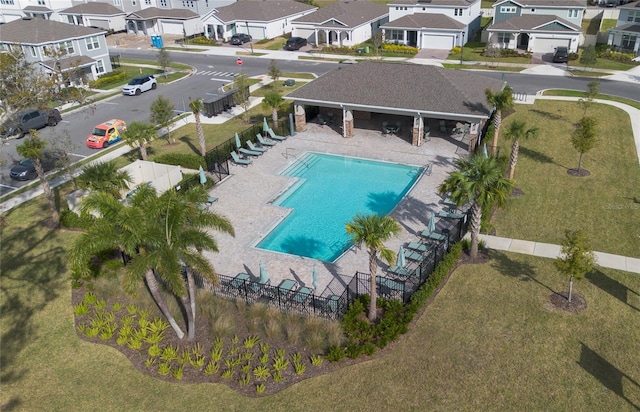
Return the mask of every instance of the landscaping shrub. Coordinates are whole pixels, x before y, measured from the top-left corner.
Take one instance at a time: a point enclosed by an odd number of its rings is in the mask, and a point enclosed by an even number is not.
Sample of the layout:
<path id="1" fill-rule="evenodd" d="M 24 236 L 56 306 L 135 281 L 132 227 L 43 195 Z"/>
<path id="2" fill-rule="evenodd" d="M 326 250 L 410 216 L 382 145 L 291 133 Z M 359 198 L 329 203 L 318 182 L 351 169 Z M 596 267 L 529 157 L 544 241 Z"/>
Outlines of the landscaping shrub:
<path id="1" fill-rule="evenodd" d="M 189 169 L 198 170 L 201 165 L 203 168 L 207 165 L 204 160 L 201 156 L 195 154 L 175 153 L 167 153 L 160 155 L 153 158 L 154 162 L 172 165 L 181 166 Z"/>
<path id="2" fill-rule="evenodd" d="M 402 45 L 390 44 L 386 43 L 388 44 L 383 44 L 382 47 L 383 51 L 388 52 L 403 54 L 407 54 L 414 55 L 418 53 L 418 48 Z"/>
<path id="3" fill-rule="evenodd" d="M 80 215 L 70 210 L 67 209 L 60 212 L 60 223 L 61 227 L 66 228 L 88 229 L 91 224 L 92 220 L 92 216 L 87 213 L 81 213 Z"/>
<path id="4" fill-rule="evenodd" d="M 624 63 L 638 65 L 639 63 L 632 60 L 635 56 L 631 53 L 626 53 L 615 51 L 610 45 L 602 44 L 596 44 L 596 54 L 597 58 L 601 58 L 609 60 L 618 61 Z"/>
<path id="5" fill-rule="evenodd" d="M 98 79 L 89 82 L 89 88 L 100 88 L 111 83 L 119 82 L 124 80 L 127 78 L 127 74 L 125 72 L 117 70 L 112 71 L 112 72 L 99 76 Z"/>
<path id="6" fill-rule="evenodd" d="M 201 35 L 188 40 L 187 43 L 190 44 L 201 45 L 212 46 L 216 46 L 217 44 L 215 40 L 213 39 L 208 38 L 202 35 Z"/>

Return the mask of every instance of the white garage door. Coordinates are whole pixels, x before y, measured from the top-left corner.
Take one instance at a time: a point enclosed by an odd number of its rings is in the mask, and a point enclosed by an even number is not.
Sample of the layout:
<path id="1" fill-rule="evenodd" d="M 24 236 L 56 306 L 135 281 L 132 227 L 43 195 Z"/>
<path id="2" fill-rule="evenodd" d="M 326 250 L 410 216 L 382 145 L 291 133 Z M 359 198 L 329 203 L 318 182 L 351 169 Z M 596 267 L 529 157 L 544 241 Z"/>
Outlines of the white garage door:
<path id="1" fill-rule="evenodd" d="M 264 39 L 265 37 L 265 31 L 264 27 L 250 26 L 249 27 L 249 33 L 252 37 L 253 39 L 257 40 Z"/>
<path id="2" fill-rule="evenodd" d="M 426 49 L 438 49 L 449 50 L 454 47 L 454 37 L 449 35 L 439 35 L 423 34 L 421 48 Z"/>
<path id="3" fill-rule="evenodd" d="M 90 26 L 95 26 L 106 30 L 110 29 L 108 20 L 95 19 L 91 19 L 89 20 Z"/>
<path id="4" fill-rule="evenodd" d="M 182 23 L 162 22 L 162 32 L 165 34 L 178 34 L 182 35 L 183 33 L 183 25 Z"/>
<path id="5" fill-rule="evenodd" d="M 562 46 L 569 47 L 570 40 L 564 39 L 541 38 L 536 38 L 533 45 L 533 53 L 553 53 L 556 47 Z"/>

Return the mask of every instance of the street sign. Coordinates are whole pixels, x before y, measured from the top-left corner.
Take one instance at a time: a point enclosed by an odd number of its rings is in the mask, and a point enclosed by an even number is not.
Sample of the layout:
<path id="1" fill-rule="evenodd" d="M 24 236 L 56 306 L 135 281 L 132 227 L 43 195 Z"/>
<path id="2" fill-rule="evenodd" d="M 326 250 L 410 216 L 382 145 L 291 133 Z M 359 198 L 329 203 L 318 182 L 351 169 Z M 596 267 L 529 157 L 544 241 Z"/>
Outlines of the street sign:
<path id="1" fill-rule="evenodd" d="M 242 65 L 243 63 L 242 59 L 241 58 L 237 58 L 237 63 L 238 65 Z"/>

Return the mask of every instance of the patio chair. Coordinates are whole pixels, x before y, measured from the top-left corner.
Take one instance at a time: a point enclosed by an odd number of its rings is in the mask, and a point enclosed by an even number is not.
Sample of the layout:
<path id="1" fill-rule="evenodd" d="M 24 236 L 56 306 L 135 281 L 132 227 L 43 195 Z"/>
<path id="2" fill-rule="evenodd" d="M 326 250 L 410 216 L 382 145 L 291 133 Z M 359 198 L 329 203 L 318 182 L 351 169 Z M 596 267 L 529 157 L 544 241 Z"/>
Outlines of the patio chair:
<path id="1" fill-rule="evenodd" d="M 287 137 L 285 136 L 276 135 L 271 128 L 268 130 L 269 138 L 270 138 L 277 141 L 282 141 L 287 139 Z"/>
<path id="2" fill-rule="evenodd" d="M 258 141 L 260 144 L 261 145 L 265 147 L 271 147 L 276 145 L 276 142 L 268 141 L 264 139 L 260 133 L 259 132 L 256 136 Z"/>
<path id="3" fill-rule="evenodd" d="M 312 289 L 308 287 L 303 287 L 299 289 L 295 292 L 295 293 L 291 298 L 291 302 L 295 304 L 303 305 L 310 297 L 313 293 L 313 289 Z"/>
<path id="4" fill-rule="evenodd" d="M 442 241 L 446 240 L 446 236 L 433 232 L 428 231 L 430 230 L 425 230 L 419 234 L 421 237 L 429 239 L 438 241 Z"/>
<path id="5" fill-rule="evenodd" d="M 421 252 L 426 252 L 434 248 L 432 244 L 428 244 L 417 242 L 410 242 L 405 248 Z"/>
<path id="6" fill-rule="evenodd" d="M 242 159 L 235 151 L 231 151 L 231 154 L 233 162 L 239 165 L 246 166 L 247 166 L 253 162 L 249 159 Z"/>
<path id="7" fill-rule="evenodd" d="M 439 211 L 438 213 L 438 217 L 450 219 L 464 219 L 466 215 L 462 213 L 455 213 L 443 211 Z"/>
<path id="8" fill-rule="evenodd" d="M 246 143 L 250 150 L 257 152 L 261 152 L 262 153 L 266 152 L 267 149 L 263 147 L 256 147 L 253 143 L 252 141 L 247 141 Z"/>
<path id="9" fill-rule="evenodd" d="M 329 295 L 331 296 L 327 297 L 322 306 L 322 311 L 326 313 L 332 314 L 336 314 L 339 308 L 340 296 L 334 295 Z"/>
<path id="10" fill-rule="evenodd" d="M 387 270 L 388 272 L 398 276 L 412 276 L 415 271 L 402 266 L 395 265 L 390 267 Z"/>
<path id="11" fill-rule="evenodd" d="M 255 157 L 262 155 L 262 152 L 255 151 L 246 149 L 241 147 L 241 148 L 238 149 L 238 152 L 248 156 L 257 156 Z"/>
<path id="12" fill-rule="evenodd" d="M 405 258 L 409 259 L 414 261 L 421 262 L 425 259 L 425 256 L 420 253 L 410 250 L 405 250 Z"/>
<path id="13" fill-rule="evenodd" d="M 250 276 L 246 273 L 238 273 L 230 283 L 231 287 L 236 288 L 234 289 L 239 289 L 243 287 L 249 282 L 250 278 Z"/>

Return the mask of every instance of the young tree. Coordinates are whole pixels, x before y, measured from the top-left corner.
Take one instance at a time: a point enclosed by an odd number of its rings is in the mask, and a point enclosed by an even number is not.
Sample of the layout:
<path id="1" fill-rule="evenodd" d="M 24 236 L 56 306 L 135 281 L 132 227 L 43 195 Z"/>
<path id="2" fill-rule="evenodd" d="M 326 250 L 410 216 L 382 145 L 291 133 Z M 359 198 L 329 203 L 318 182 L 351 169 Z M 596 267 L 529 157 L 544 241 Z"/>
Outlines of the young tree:
<path id="1" fill-rule="evenodd" d="M 373 47 L 377 58 L 379 57 L 379 51 L 382 46 L 383 42 L 383 36 L 382 32 L 379 30 L 372 34 L 371 41 Z"/>
<path id="2" fill-rule="evenodd" d="M 154 126 L 149 123 L 135 121 L 130 123 L 127 129 L 123 134 L 124 141 L 132 148 L 139 147 L 140 153 L 142 160 L 147 160 L 147 144 L 156 137 L 156 131 Z"/>
<path id="3" fill-rule="evenodd" d="M 495 59 L 500 57 L 501 53 L 501 49 L 494 43 L 489 42 L 486 46 L 484 51 L 484 55 L 491 58 L 492 60 L 492 66 L 496 66 L 495 61 Z"/>
<path id="4" fill-rule="evenodd" d="M 199 98 L 195 100 L 190 100 L 189 106 L 194 115 L 196 123 L 196 134 L 197 132 L 199 142 L 201 155 L 204 157 L 206 154 L 206 145 L 205 138 L 201 121 L 201 114 L 204 109 L 203 101 Z"/>
<path id="5" fill-rule="evenodd" d="M 33 163 L 45 195 L 45 197 L 49 204 L 54 224 L 57 226 L 59 225 L 59 214 L 55 202 L 49 181 L 47 180 L 42 163 L 45 154 L 44 150 L 46 146 L 46 142 L 40 139 L 36 130 L 31 130 L 29 136 L 22 144 L 17 146 L 16 149 L 17 153 L 25 158 L 30 159 Z"/>
<path id="6" fill-rule="evenodd" d="M 584 107 L 584 111 L 583 116 L 587 116 L 587 110 L 591 105 L 596 96 L 600 93 L 600 81 L 593 81 L 587 84 L 587 88 L 586 95 L 584 99 L 580 99 L 580 104 Z"/>
<path id="7" fill-rule="evenodd" d="M 346 231 L 351 237 L 353 241 L 358 247 L 365 246 L 369 254 L 370 286 L 370 304 L 368 317 L 371 322 L 375 321 L 377 317 L 377 284 L 376 279 L 378 254 L 390 265 L 395 262 L 395 255 L 394 251 L 385 247 L 384 243 L 401 232 L 402 228 L 394 219 L 389 216 L 374 215 L 356 215 L 351 222 L 346 223 Z"/>
<path id="8" fill-rule="evenodd" d="M 579 154 L 578 174 L 580 175 L 583 155 L 595 147 L 598 141 L 597 132 L 596 130 L 597 120 L 592 117 L 584 116 L 586 117 L 581 118 L 571 136 L 571 142 L 573 146 Z"/>
<path id="9" fill-rule="evenodd" d="M 593 45 L 591 45 L 584 48 L 579 60 L 579 62 L 585 69 L 589 66 L 592 67 L 596 64 L 597 60 L 597 56 L 595 48 Z"/>
<path id="10" fill-rule="evenodd" d="M 495 156 L 497 152 L 497 148 L 500 128 L 502 120 L 502 115 L 507 111 L 513 109 L 513 90 L 507 85 L 499 93 L 494 93 L 491 89 L 487 88 L 485 92 L 488 103 L 495 108 L 494 121 L 493 119 L 494 127 L 494 133 L 492 151 L 493 155 Z"/>
<path id="11" fill-rule="evenodd" d="M 167 78 L 167 67 L 169 67 L 171 63 L 170 57 L 169 54 L 165 48 L 160 48 L 158 51 L 157 55 L 157 59 L 158 65 L 162 68 L 165 79 Z"/>
<path id="12" fill-rule="evenodd" d="M 271 60 L 268 70 L 268 74 L 272 79 L 274 83 L 277 83 L 279 78 L 281 77 L 282 73 L 275 60 Z"/>
<path id="13" fill-rule="evenodd" d="M 169 143 L 175 143 L 175 139 L 173 139 L 170 128 L 174 115 L 174 106 L 169 99 L 161 95 L 150 105 L 150 122 L 166 130 L 166 138 Z"/>
<path id="14" fill-rule="evenodd" d="M 572 298 L 572 291 L 574 278 L 578 280 L 583 279 L 584 275 L 592 270 L 596 264 L 596 259 L 591 249 L 590 239 L 581 231 L 577 231 L 565 230 L 565 238 L 562 243 L 562 256 L 557 258 L 554 263 L 558 271 L 562 274 L 569 277 L 569 286 L 568 301 L 571 302 Z"/>
<path id="15" fill-rule="evenodd" d="M 128 189 L 128 183 L 132 183 L 132 177 L 125 171 L 119 171 L 116 162 L 112 160 L 110 161 L 93 163 L 88 165 L 83 168 L 81 173 L 77 179 L 78 184 L 81 188 L 95 192 L 101 192 L 109 194 L 112 198 L 121 199 L 121 192 Z"/>
<path id="16" fill-rule="evenodd" d="M 537 138 L 539 134 L 539 129 L 536 127 L 527 128 L 526 122 L 515 120 L 508 125 L 504 138 L 513 141 L 509 163 L 507 170 L 506 177 L 512 180 L 513 178 L 518 158 L 519 146 L 519 141 L 523 139 Z"/>
<path id="17" fill-rule="evenodd" d="M 71 156 L 72 153 L 77 149 L 77 145 L 74 144 L 71 138 L 69 130 L 64 129 L 61 134 L 55 133 L 53 137 L 50 141 L 50 147 L 52 152 L 56 154 L 56 158 L 54 159 L 55 167 L 59 168 L 64 171 L 69 181 L 73 182 L 74 190 L 78 190 L 78 185 L 72 167 L 73 162 Z"/>
<path id="18" fill-rule="evenodd" d="M 249 83 L 248 78 L 244 72 L 240 72 L 236 77 L 234 82 L 233 87 L 238 89 L 235 95 L 236 104 L 240 104 L 244 111 L 243 115 L 243 119 L 246 123 L 248 120 L 246 117 L 248 111 L 250 107 L 250 98 Z"/>
<path id="19" fill-rule="evenodd" d="M 276 92 L 270 92 L 265 95 L 262 103 L 264 107 L 269 108 L 272 112 L 272 118 L 274 127 L 278 128 L 278 110 L 284 102 L 284 100 L 280 94 Z"/>
<path id="20" fill-rule="evenodd" d="M 459 206 L 469 203 L 473 204 L 470 221 L 471 242 L 470 255 L 475 261 L 478 253 L 478 242 L 483 208 L 496 206 L 504 207 L 513 187 L 511 181 L 504 177 L 495 157 L 485 157 L 481 154 L 476 154 L 467 159 L 463 158 L 456 162 L 457 170 L 452 171 L 439 187 L 439 194 L 448 196 Z"/>

